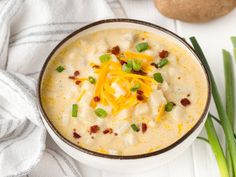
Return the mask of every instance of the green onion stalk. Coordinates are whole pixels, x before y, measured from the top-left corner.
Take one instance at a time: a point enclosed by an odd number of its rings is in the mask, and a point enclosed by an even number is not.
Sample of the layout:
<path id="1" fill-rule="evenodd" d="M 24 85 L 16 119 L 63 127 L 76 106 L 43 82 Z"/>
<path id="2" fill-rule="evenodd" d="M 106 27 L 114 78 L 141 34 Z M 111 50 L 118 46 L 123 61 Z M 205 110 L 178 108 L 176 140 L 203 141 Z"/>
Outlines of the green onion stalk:
<path id="1" fill-rule="evenodd" d="M 229 52 L 225 50 L 222 50 L 224 63 L 225 82 L 225 94 L 226 98 L 225 103 L 226 107 L 226 112 L 230 121 L 233 131 L 234 129 L 234 123 L 235 107 L 235 103 L 234 98 L 235 94 L 234 92 L 235 88 L 234 81 L 234 71 L 232 59 Z M 232 161 L 227 143 L 226 141 L 226 158 L 228 166 L 230 177 L 233 177 L 234 171 Z"/>
<path id="2" fill-rule="evenodd" d="M 233 45 L 233 49 L 235 61 L 236 61 L 236 36 L 232 36 L 231 39 Z"/>
<path id="3" fill-rule="evenodd" d="M 215 82 L 214 77 L 211 71 L 208 63 L 195 37 L 191 37 L 190 40 L 196 52 L 206 67 L 209 74 L 210 79 L 212 86 L 212 93 L 215 103 L 220 119 L 225 135 L 228 149 L 232 160 L 232 167 L 234 171 L 235 173 L 236 171 L 236 143 L 234 139 L 234 134 L 233 129 L 231 125 L 231 122 L 226 112 L 217 87 Z M 223 175 L 227 175 L 227 173 L 225 167 L 223 166 L 224 167 L 219 167 L 221 171 L 222 169 L 225 171 L 220 173 Z M 215 148 L 216 144 L 214 143 L 211 144 L 212 149 Z M 208 132 L 210 132 L 209 127 L 210 126 L 206 126 Z M 209 124 L 211 125 L 211 123 L 209 123 L 211 120 L 208 120 L 208 125 Z M 219 165 L 221 165 L 221 162 L 218 162 Z M 221 153 L 220 151 L 217 151 L 217 153 Z M 223 159 L 217 159 L 220 161 Z M 221 154 L 221 155 L 222 156 L 224 154 Z"/>
<path id="4" fill-rule="evenodd" d="M 212 121 L 212 118 L 210 114 L 209 113 L 205 124 L 206 131 L 208 136 L 208 140 L 212 148 L 212 149 L 217 161 L 221 175 L 221 177 L 229 177 L 229 173 L 228 171 L 226 159 L 225 159 L 223 150 L 219 141 L 214 125 Z"/>

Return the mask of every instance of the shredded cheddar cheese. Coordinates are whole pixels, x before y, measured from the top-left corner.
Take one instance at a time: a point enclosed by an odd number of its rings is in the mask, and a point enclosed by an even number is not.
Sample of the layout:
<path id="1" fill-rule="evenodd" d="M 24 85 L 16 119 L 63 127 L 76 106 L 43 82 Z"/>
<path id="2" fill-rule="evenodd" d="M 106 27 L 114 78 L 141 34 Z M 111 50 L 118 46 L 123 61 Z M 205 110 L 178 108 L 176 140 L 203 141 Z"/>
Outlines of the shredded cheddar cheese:
<path id="1" fill-rule="evenodd" d="M 156 118 L 156 121 L 159 122 L 160 122 L 163 115 L 165 111 L 165 105 L 163 104 L 159 106 L 158 109 L 158 114 Z"/>
<path id="2" fill-rule="evenodd" d="M 86 90 L 83 90 L 77 100 L 79 102 L 82 98 L 86 92 Z"/>
<path id="3" fill-rule="evenodd" d="M 125 58 L 130 59 L 134 58 L 137 59 L 143 59 L 149 61 L 153 61 L 153 57 L 149 55 L 140 53 L 136 53 L 128 51 L 126 51 L 125 53 L 124 51 Z"/>
<path id="4" fill-rule="evenodd" d="M 109 104 L 112 108 L 112 114 L 115 114 L 122 110 L 135 105 L 139 102 L 136 97 L 136 93 L 132 93 L 131 89 L 134 85 L 138 83 L 141 85 L 140 88 L 142 90 L 145 97 L 149 97 L 151 93 L 152 89 L 150 85 L 152 83 L 156 84 L 155 80 L 149 76 L 141 75 L 133 73 L 128 73 L 123 71 L 120 62 L 112 61 L 108 61 L 101 64 L 99 69 L 97 69 L 94 71 L 98 76 L 95 86 L 94 97 L 98 96 L 100 99 L 103 105 Z M 142 66 L 145 71 L 150 70 L 150 63 L 153 59 L 153 57 L 145 54 L 136 53 L 128 51 L 126 51 L 120 59 L 126 61 L 130 58 L 142 59 Z M 117 90 L 111 85 L 114 83 L 124 91 L 123 95 L 116 97 L 114 96 Z M 98 104 L 91 99 L 91 107 L 95 108 Z M 90 65 L 94 65 L 92 62 Z"/>

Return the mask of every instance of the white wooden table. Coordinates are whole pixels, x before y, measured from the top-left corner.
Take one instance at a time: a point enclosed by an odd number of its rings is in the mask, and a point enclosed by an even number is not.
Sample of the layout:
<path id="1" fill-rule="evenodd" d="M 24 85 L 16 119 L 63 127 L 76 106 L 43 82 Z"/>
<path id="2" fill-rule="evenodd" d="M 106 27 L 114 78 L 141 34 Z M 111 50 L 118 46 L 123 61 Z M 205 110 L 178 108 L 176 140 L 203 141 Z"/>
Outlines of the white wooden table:
<path id="1" fill-rule="evenodd" d="M 236 35 L 236 9 L 228 15 L 219 19 L 203 24 L 191 24 L 169 19 L 161 15 L 155 8 L 152 0 L 107 0 L 107 8 L 110 8 L 114 13 L 116 17 L 132 18 L 151 22 L 166 28 L 174 32 L 187 39 L 191 36 L 196 36 L 204 50 L 222 95 L 224 95 L 224 83 L 222 57 L 221 49 L 224 48 L 231 50 L 230 35 Z M 136 174 L 118 174 L 94 169 L 78 163 L 78 167 L 80 168 L 81 172 L 84 177 L 120 177 L 118 176 L 127 177 L 220 177 L 214 156 L 208 144 L 200 140 L 195 140 L 194 144 L 183 154 L 175 160 L 163 166 L 144 173 Z M 28 175 L 31 177 L 45 177 L 43 174 L 43 164 L 47 159 L 43 159 L 33 171 Z M 8 61 L 8 69 L 12 70 L 16 70 L 31 76 L 37 78 L 38 72 L 27 73 L 27 67 L 25 70 L 18 68 L 14 64 L 14 62 Z M 58 148 L 49 136 L 47 139 L 47 147 Z M 211 111 L 215 113 L 214 103 L 211 107 Z M 218 126 L 217 128 L 220 133 L 221 137 L 223 137 L 221 130 Z M 201 135 L 205 135 L 204 130 Z"/>

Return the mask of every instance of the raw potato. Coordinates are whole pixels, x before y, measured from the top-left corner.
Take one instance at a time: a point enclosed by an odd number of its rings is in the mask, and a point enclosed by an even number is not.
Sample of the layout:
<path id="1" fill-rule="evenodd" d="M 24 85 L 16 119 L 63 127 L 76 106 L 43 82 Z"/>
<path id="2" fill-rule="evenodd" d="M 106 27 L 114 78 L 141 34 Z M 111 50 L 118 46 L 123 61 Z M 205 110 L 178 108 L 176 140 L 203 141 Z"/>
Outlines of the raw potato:
<path id="1" fill-rule="evenodd" d="M 188 22 L 205 22 L 216 18 L 225 15 L 231 11 L 236 5 L 236 0 L 155 0 L 155 4 L 158 10 L 164 15 L 171 18 L 177 19 Z"/>

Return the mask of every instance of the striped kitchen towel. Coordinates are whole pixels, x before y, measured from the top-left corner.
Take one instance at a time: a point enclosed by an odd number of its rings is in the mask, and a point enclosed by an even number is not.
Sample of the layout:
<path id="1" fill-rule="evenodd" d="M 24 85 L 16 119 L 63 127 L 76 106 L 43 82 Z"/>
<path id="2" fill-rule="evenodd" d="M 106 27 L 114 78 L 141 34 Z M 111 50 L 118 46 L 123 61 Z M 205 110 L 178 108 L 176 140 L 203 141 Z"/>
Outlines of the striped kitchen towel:
<path id="1" fill-rule="evenodd" d="M 7 71 L 0 70 L 0 177 L 9 176 L 19 176 L 25 174 L 34 166 L 35 166 L 40 159 L 43 153 L 45 148 L 45 144 L 46 132 L 38 113 L 36 102 L 35 89 L 35 80 L 26 77 L 22 75 L 11 74 L 6 72 Z"/>
<path id="2" fill-rule="evenodd" d="M 0 177 L 20 176 L 41 177 L 81 177 L 77 163 L 58 148 L 48 135 L 46 142 L 46 132 L 37 109 L 36 100 L 35 88 L 37 80 L 32 79 L 32 77 L 36 78 L 46 57 L 58 42 L 73 31 L 91 22 L 101 19 L 115 17 L 106 0 L 0 0 Z M 122 13 L 122 11 L 117 10 L 116 13 Z M 117 3 L 110 2 L 113 6 Z"/>

